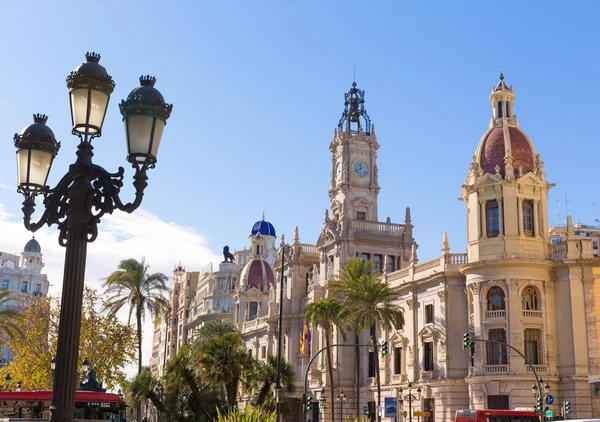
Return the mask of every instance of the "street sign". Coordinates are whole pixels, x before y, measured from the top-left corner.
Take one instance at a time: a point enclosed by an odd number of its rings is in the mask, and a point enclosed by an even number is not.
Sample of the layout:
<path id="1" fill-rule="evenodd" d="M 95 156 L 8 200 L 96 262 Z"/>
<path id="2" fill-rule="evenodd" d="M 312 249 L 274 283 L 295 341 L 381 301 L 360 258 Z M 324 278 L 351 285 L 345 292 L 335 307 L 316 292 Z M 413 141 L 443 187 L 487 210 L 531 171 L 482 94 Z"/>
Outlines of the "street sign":
<path id="1" fill-rule="evenodd" d="M 545 415 L 547 418 L 551 418 L 554 417 L 554 411 L 552 410 L 547 410 L 545 414 Z"/>
<path id="2" fill-rule="evenodd" d="M 385 418 L 396 418 L 397 416 L 397 401 L 396 397 L 386 397 L 384 401 L 385 406 L 384 415 Z"/>
<path id="3" fill-rule="evenodd" d="M 406 418 L 408 414 L 408 412 L 407 411 L 403 411 L 403 417 Z"/>
<path id="4" fill-rule="evenodd" d="M 552 395 L 548 394 L 546 397 L 546 404 L 551 405 L 554 403 L 554 399 Z"/>
<path id="5" fill-rule="evenodd" d="M 413 412 L 413 416 L 418 417 L 429 417 L 431 416 L 431 412 Z"/>

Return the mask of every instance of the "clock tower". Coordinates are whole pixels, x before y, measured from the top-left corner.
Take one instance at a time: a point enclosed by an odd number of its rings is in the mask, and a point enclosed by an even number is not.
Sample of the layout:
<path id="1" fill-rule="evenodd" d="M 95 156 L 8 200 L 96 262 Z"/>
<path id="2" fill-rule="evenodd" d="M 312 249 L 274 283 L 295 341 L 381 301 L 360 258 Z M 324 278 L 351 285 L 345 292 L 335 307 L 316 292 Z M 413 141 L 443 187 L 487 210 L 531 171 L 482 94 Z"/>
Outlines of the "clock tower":
<path id="1" fill-rule="evenodd" d="M 364 107 L 364 91 L 357 88 L 357 83 L 353 82 L 351 89 L 345 95 L 345 108 L 329 148 L 332 155 L 332 169 L 329 194 L 331 203 L 331 218 L 335 221 L 350 220 L 355 219 L 373 221 L 378 221 L 377 199 L 379 190 L 376 160 L 379 146 L 375 134 L 375 129 Z"/>

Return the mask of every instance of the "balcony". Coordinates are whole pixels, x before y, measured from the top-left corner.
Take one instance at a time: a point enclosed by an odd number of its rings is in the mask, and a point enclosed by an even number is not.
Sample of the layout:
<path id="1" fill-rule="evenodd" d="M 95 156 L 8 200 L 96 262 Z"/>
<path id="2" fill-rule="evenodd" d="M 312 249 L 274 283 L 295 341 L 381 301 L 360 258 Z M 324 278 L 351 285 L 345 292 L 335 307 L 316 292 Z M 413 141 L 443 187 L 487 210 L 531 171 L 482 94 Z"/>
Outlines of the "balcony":
<path id="1" fill-rule="evenodd" d="M 548 369 L 547 365 L 532 365 L 533 368 L 537 374 L 544 373 L 548 373 Z M 532 372 L 532 370 L 530 366 L 528 365 L 526 365 L 527 372 Z"/>
<path id="2" fill-rule="evenodd" d="M 506 311 L 504 310 L 494 310 L 492 311 L 486 311 L 486 320 L 495 320 L 506 319 Z"/>
<path id="3" fill-rule="evenodd" d="M 522 313 L 523 317 L 529 319 L 542 319 L 542 311 L 536 310 L 523 310 Z"/>
<path id="4" fill-rule="evenodd" d="M 484 370 L 486 374 L 507 374 L 508 372 L 508 365 L 484 365 Z"/>

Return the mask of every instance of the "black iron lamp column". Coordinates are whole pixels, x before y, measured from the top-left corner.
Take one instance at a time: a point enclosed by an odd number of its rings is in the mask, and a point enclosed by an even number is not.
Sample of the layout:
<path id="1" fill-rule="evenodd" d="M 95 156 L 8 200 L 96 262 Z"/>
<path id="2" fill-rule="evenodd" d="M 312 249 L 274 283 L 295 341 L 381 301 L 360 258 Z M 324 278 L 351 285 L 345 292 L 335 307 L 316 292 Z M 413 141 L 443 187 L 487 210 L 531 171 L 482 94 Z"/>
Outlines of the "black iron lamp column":
<path id="1" fill-rule="evenodd" d="M 325 388 L 324 388 L 320 391 L 319 404 L 319 410 L 322 416 L 322 417 L 324 421 L 325 415 L 326 395 L 326 393 Z"/>
<path id="2" fill-rule="evenodd" d="M 110 96 L 115 86 L 112 78 L 99 63 L 100 54 L 86 53 L 86 61 L 67 76 L 66 81 L 69 89 L 72 124 L 72 134 L 78 136 L 80 141 L 75 162 L 53 189 L 46 185 L 52 162 L 61 147 L 52 130 L 46 125 L 47 116 L 39 114 L 33 116 L 35 122 L 13 137 L 17 149 L 18 191 L 24 195 L 23 210 L 25 227 L 33 233 L 46 224 L 56 224 L 59 230 L 59 244 L 66 247 L 56 363 L 51 409 L 53 422 L 73 421 L 75 411 L 75 391 L 77 380 L 77 369 L 87 243 L 96 239 L 101 218 L 117 209 L 131 213 L 141 204 L 147 181 L 146 170 L 154 167 L 163 129 L 172 110 L 172 105 L 166 104 L 160 92 L 154 88 L 155 77 L 145 76 L 140 78 L 141 86 L 133 90 L 119 106 L 124 121 L 128 147 L 127 159 L 135 169 L 134 181 L 135 197 L 134 202 L 123 204 L 119 194 L 123 184 L 124 170 L 121 166 L 116 173 L 111 173 L 92 163 L 93 150 L 92 141 L 100 136 Z M 39 195 L 43 196 L 44 211 L 38 222 L 30 221 L 35 209 L 35 198 Z"/>
<path id="3" fill-rule="evenodd" d="M 336 400 L 340 403 L 340 422 L 342 422 L 343 418 L 343 404 L 346 400 L 346 394 L 345 394 L 342 389 L 336 396 Z"/>
<path id="4" fill-rule="evenodd" d="M 409 422 L 412 422 L 412 404 L 413 400 L 420 400 L 422 391 L 420 387 L 418 387 L 416 391 L 417 395 L 417 396 L 413 395 L 412 393 L 413 383 L 409 382 L 407 386 L 408 388 L 408 393 L 406 396 L 402 396 L 404 390 L 400 387 L 398 391 L 401 397 L 409 402 Z"/>
<path id="5" fill-rule="evenodd" d="M 281 251 L 281 266 L 279 300 L 278 332 L 277 353 L 277 367 L 275 387 L 276 387 L 276 422 L 281 422 L 281 403 L 283 403 L 283 389 L 281 385 L 281 365 L 282 343 L 283 327 L 282 329 L 283 319 L 283 293 L 285 258 L 285 239 L 282 234 L 280 247 Z"/>

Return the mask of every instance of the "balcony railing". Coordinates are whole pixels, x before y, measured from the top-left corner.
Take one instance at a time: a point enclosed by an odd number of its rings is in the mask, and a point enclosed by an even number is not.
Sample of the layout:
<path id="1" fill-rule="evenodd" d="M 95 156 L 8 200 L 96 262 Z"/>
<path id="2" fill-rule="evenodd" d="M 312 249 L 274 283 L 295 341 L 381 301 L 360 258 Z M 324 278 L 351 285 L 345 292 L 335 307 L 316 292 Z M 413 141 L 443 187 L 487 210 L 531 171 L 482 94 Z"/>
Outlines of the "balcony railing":
<path id="1" fill-rule="evenodd" d="M 541 319 L 542 317 L 542 311 L 536 310 L 523 310 L 522 313 L 524 318 Z"/>
<path id="2" fill-rule="evenodd" d="M 505 319 L 506 317 L 506 311 L 504 310 L 494 310 L 492 311 L 486 311 L 486 318 L 487 320 L 500 319 Z"/>
<path id="3" fill-rule="evenodd" d="M 548 371 L 547 365 L 532 365 L 536 373 L 547 373 Z M 531 367 L 528 365 L 526 365 L 527 371 L 530 372 L 531 372 Z"/>
<path id="4" fill-rule="evenodd" d="M 361 230 L 377 232 L 381 233 L 382 232 L 400 236 L 404 233 L 405 227 L 403 224 L 387 223 L 371 221 L 361 220 L 350 220 L 349 223 L 351 229 L 357 230 Z"/>
<path id="5" fill-rule="evenodd" d="M 485 365 L 484 368 L 485 373 L 504 374 L 508 372 L 508 365 Z"/>

